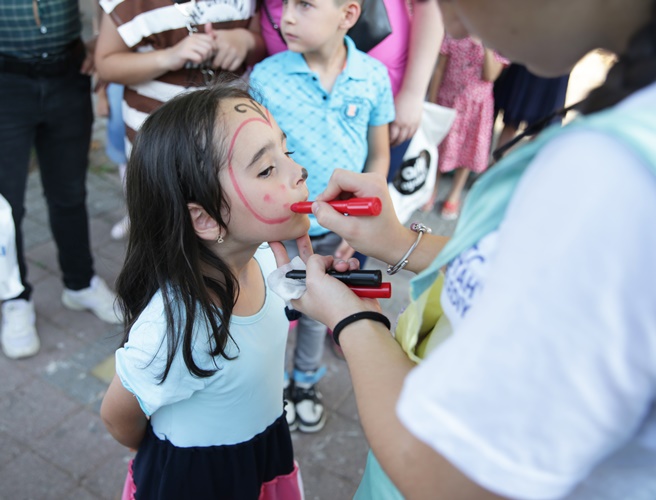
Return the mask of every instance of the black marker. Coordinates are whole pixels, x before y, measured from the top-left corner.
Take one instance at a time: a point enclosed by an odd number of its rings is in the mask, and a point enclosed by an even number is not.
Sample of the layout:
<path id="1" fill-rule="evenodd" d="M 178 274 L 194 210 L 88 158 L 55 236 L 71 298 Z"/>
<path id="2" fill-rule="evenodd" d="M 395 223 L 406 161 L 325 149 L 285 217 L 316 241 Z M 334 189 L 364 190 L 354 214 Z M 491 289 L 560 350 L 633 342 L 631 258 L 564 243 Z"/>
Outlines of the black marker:
<path id="1" fill-rule="evenodd" d="M 339 272 L 332 270 L 326 273 L 330 275 L 346 284 L 348 286 L 363 287 L 377 287 L 381 285 L 382 281 L 382 272 L 379 270 L 355 270 L 343 272 Z M 306 274 L 305 270 L 292 270 L 285 274 L 287 278 L 300 280 L 306 278 Z"/>

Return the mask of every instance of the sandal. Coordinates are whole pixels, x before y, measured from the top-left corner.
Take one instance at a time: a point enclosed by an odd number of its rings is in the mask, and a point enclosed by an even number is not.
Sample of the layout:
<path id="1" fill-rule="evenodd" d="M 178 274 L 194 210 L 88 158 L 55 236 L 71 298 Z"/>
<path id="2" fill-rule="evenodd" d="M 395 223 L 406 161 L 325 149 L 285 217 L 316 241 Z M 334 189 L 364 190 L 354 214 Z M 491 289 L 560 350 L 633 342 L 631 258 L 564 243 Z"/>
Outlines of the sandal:
<path id="1" fill-rule="evenodd" d="M 440 216 L 445 220 L 454 220 L 458 218 L 459 214 L 460 206 L 460 202 L 455 202 L 445 201 L 443 204 Z"/>

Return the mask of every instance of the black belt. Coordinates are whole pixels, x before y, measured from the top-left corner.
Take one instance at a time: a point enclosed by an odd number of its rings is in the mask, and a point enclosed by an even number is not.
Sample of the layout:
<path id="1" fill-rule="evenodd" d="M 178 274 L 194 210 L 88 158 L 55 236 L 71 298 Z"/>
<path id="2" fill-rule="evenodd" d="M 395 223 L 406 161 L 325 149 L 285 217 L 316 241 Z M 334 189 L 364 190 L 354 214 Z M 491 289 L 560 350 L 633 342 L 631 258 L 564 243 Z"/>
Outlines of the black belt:
<path id="1" fill-rule="evenodd" d="M 81 39 L 78 39 L 69 45 L 64 52 L 51 57 L 43 58 L 34 58 L 26 59 L 3 55 L 0 55 L 0 72 L 18 74 L 33 77 L 50 77 L 61 76 L 72 70 L 78 71 L 85 57 L 86 53 L 84 44 Z"/>

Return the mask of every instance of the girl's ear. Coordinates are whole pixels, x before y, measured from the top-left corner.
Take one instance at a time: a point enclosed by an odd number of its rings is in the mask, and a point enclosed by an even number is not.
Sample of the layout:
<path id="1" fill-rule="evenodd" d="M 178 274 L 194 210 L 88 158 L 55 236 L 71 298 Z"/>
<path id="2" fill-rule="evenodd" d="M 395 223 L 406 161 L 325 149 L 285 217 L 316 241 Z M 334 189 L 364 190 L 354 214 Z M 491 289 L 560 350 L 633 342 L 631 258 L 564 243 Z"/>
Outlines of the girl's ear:
<path id="1" fill-rule="evenodd" d="M 211 217 L 210 217 L 202 206 L 196 203 L 189 203 L 187 204 L 193 226 L 196 233 L 201 239 L 209 241 L 216 241 L 221 235 L 222 230 L 218 223 Z"/>
<path id="2" fill-rule="evenodd" d="M 361 12 L 361 6 L 357 1 L 353 0 L 347 0 L 342 6 L 343 11 L 344 15 L 340 28 L 341 28 L 347 31 L 355 25 L 360 16 Z"/>

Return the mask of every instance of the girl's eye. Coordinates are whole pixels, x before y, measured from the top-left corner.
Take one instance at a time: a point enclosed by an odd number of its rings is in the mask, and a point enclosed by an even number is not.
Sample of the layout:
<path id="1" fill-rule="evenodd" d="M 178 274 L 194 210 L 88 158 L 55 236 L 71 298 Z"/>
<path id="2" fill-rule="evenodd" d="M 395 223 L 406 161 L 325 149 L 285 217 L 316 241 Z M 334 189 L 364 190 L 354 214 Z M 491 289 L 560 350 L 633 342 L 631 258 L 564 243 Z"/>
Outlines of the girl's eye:
<path id="1" fill-rule="evenodd" d="M 258 174 L 258 177 L 262 178 L 266 178 L 270 176 L 272 173 L 274 168 L 273 166 L 269 166 L 269 167 L 262 171 Z"/>
<path id="2" fill-rule="evenodd" d="M 287 151 L 284 154 L 288 157 L 290 157 L 296 152 L 292 151 Z"/>

